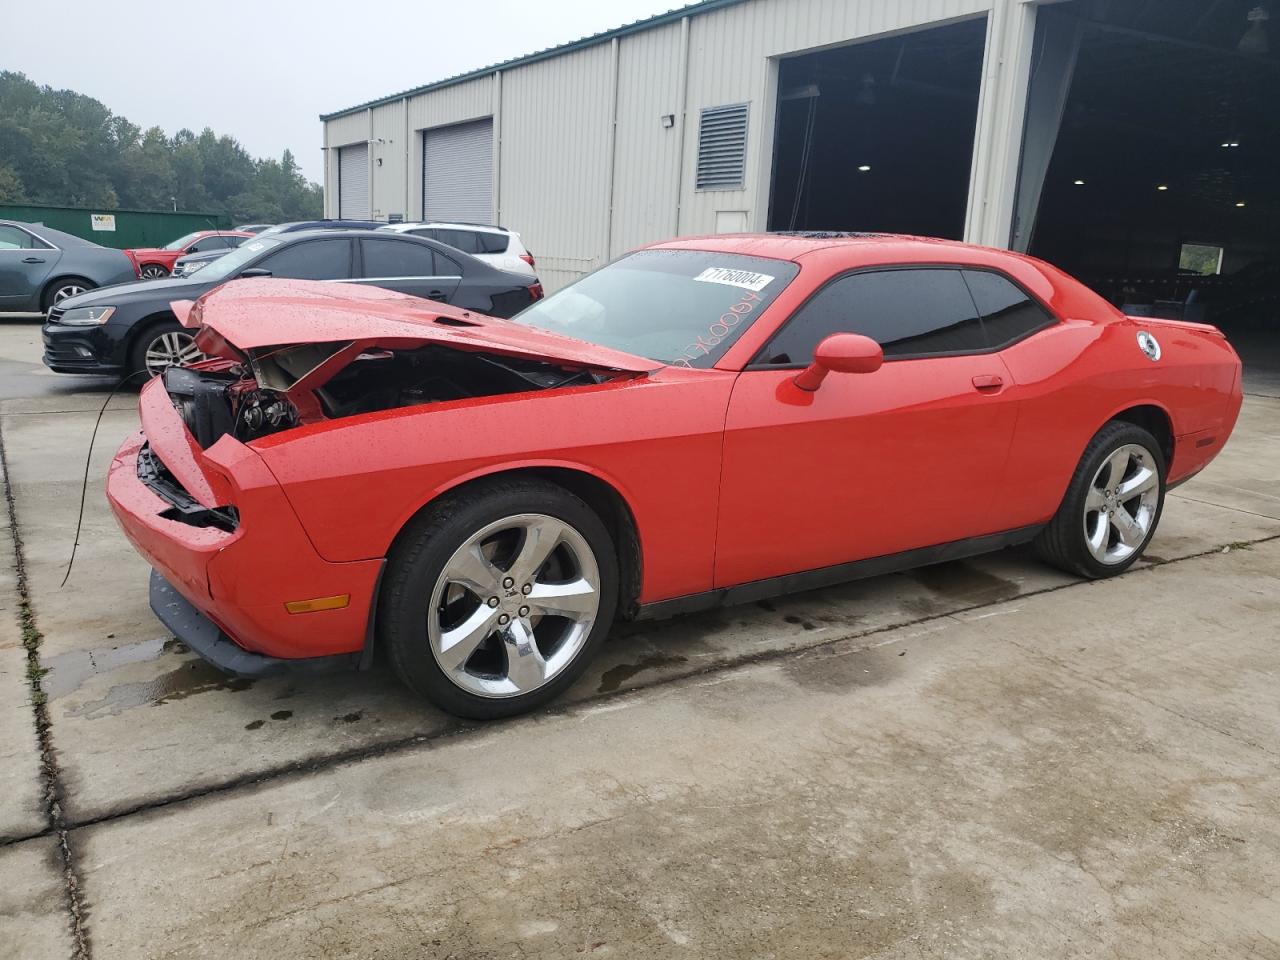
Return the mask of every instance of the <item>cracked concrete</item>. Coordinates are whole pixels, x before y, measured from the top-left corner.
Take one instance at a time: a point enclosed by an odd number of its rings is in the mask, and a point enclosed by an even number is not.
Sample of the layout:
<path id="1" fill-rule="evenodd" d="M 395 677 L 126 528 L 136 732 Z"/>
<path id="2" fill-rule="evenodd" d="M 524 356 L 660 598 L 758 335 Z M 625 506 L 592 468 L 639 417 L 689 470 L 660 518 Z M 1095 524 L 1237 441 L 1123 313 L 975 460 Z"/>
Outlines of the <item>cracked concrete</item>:
<path id="1" fill-rule="evenodd" d="M 1249 396 L 1232 444 L 1204 474 L 1172 494 L 1145 566 L 1107 584 L 1080 584 L 1015 551 L 701 616 L 622 627 L 562 705 L 539 716 L 488 727 L 457 723 L 413 700 L 383 673 L 308 681 L 228 682 L 171 641 L 146 609 L 146 570 L 115 529 L 101 495 L 101 475 L 120 436 L 134 427 L 136 396 L 116 397 L 102 424 L 77 566 L 67 587 L 59 588 L 72 541 L 85 444 L 110 385 L 41 373 L 31 327 L 0 325 L 0 417 L 36 621 L 57 773 L 86 936 L 80 956 L 467 957 L 521 955 L 887 956 L 1280 956 L 1276 814 L 1280 592 L 1278 399 Z M 46 811 L 11 589 L 0 598 L 0 784 L 0 931 L 0 956 L 74 956 L 67 910 L 67 880 Z"/>

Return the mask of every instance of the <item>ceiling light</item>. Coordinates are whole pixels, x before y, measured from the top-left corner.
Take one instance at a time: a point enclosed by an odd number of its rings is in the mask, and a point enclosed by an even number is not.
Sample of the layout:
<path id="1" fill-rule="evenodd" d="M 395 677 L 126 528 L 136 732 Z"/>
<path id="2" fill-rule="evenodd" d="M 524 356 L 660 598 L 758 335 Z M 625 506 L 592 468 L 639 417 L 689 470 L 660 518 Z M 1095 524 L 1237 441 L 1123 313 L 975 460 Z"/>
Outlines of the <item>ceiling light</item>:
<path id="1" fill-rule="evenodd" d="M 1169 187 L 1166 185 L 1162 184 L 1158 185 L 1156 189 L 1159 191 L 1168 191 Z"/>
<path id="2" fill-rule="evenodd" d="M 859 172 L 870 172 L 872 168 L 870 165 L 863 164 L 857 167 Z"/>
<path id="3" fill-rule="evenodd" d="M 1082 179 L 1077 179 L 1073 181 L 1074 185 L 1080 186 L 1085 184 L 1085 181 Z"/>

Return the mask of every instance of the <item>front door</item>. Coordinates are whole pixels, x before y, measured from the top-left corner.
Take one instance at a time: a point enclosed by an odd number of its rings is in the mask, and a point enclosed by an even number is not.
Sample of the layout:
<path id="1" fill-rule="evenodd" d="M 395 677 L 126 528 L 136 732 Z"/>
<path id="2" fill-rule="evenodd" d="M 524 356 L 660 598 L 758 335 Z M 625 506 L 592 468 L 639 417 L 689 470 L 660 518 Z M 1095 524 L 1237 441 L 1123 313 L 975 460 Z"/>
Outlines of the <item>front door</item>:
<path id="1" fill-rule="evenodd" d="M 1017 411 L 1007 391 L 1011 378 L 998 354 L 990 352 L 983 325 L 958 269 L 926 268 L 853 273 L 832 281 L 801 307 L 735 382 L 726 422 L 715 582 L 722 587 L 998 532 L 993 500 L 1010 448 Z M 792 382 L 797 371 L 810 362 L 815 344 L 831 333 L 848 331 L 873 337 L 885 348 L 886 363 L 874 374 L 830 374 L 816 392 L 800 391 Z"/>

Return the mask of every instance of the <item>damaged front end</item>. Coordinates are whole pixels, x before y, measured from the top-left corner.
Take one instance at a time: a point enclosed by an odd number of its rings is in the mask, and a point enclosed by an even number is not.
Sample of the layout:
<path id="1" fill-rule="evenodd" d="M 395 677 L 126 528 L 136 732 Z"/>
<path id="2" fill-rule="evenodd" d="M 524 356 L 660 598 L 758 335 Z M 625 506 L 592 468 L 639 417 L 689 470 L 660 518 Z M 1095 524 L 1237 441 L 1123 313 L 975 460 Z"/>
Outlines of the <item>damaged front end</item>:
<path id="1" fill-rule="evenodd" d="M 315 372 L 332 359 L 350 351 L 350 344 L 311 344 L 276 349 L 241 363 L 214 361 L 191 368 L 169 368 L 163 375 L 165 389 L 198 444 L 206 449 L 227 433 L 243 443 L 306 424 L 392 409 L 458 400 L 605 382 L 610 375 L 590 370 L 570 369 L 552 363 L 466 352 L 444 347 L 427 346 L 406 350 L 363 348 L 321 384 Z"/>
<path id="2" fill-rule="evenodd" d="M 225 285 L 195 302 L 174 302 L 174 311 L 185 325 L 200 328 L 196 343 L 211 359 L 187 368 L 171 368 L 163 373 L 164 387 L 195 441 L 205 450 L 226 434 L 243 443 L 309 424 L 406 407 L 594 384 L 651 370 L 660 364 L 535 329 L 384 291 L 309 282 L 249 280 Z"/>

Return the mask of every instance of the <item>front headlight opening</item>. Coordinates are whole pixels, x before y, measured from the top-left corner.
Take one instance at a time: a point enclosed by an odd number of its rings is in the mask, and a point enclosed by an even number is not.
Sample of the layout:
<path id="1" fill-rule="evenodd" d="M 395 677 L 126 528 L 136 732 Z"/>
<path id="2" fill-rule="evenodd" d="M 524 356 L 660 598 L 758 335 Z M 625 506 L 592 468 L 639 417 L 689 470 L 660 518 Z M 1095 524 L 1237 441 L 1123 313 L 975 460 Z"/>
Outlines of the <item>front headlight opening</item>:
<path id="1" fill-rule="evenodd" d="M 114 312 L 114 306 L 97 306 L 91 307 L 74 308 L 66 311 L 59 319 L 61 323 L 72 325 L 99 325 L 106 322 Z"/>

